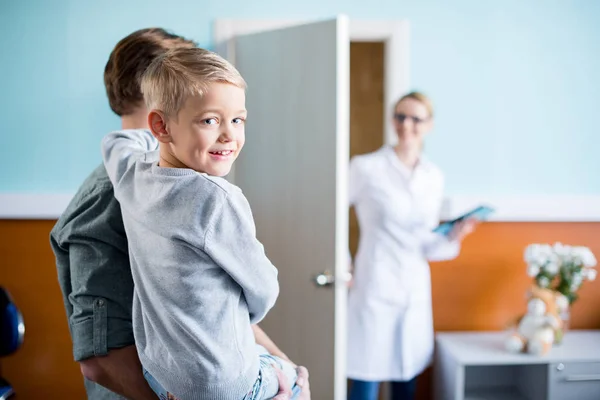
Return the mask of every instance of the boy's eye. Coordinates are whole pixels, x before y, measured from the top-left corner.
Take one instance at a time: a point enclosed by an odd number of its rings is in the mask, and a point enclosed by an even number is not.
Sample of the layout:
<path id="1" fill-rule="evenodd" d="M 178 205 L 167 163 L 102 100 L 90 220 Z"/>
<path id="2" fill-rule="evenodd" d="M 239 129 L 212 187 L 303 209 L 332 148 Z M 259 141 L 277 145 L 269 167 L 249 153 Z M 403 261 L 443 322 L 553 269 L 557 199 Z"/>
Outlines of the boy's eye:
<path id="1" fill-rule="evenodd" d="M 235 118 L 231 121 L 235 124 L 240 124 L 244 123 L 245 120 L 242 118 Z"/>
<path id="2" fill-rule="evenodd" d="M 218 120 L 215 118 L 209 118 L 207 119 L 206 119 L 202 122 L 205 123 L 207 125 L 214 125 L 218 123 Z"/>

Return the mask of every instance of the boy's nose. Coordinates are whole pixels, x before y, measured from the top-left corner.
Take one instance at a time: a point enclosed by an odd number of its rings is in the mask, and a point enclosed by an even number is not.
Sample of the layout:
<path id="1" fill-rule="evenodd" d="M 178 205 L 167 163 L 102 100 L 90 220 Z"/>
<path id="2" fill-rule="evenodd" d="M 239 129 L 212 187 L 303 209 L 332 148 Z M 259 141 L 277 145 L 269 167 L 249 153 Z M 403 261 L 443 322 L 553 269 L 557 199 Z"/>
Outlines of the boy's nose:
<path id="1" fill-rule="evenodd" d="M 231 142 L 233 139 L 233 135 L 230 128 L 224 128 L 221 133 L 220 138 L 219 136 L 219 141 L 224 143 L 227 142 Z"/>

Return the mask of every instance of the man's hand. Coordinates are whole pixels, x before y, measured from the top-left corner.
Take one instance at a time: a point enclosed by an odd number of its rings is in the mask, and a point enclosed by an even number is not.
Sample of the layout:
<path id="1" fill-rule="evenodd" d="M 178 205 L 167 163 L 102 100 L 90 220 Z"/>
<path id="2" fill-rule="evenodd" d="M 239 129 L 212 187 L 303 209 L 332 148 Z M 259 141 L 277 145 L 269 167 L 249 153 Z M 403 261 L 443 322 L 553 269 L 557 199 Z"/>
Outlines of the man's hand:
<path id="1" fill-rule="evenodd" d="M 280 368 L 273 366 L 276 372 L 278 378 L 279 388 L 279 393 L 271 400 L 287 400 L 291 399 L 292 391 L 291 393 L 291 388 L 285 376 Z"/>
<path id="2" fill-rule="evenodd" d="M 296 385 L 300 387 L 301 391 L 299 396 L 296 400 L 311 400 L 310 386 L 309 384 L 308 377 L 309 377 L 307 369 L 301 366 L 296 369 L 298 377 L 297 376 Z M 287 400 L 291 399 L 292 393 L 290 386 L 287 381 L 283 373 L 279 368 L 275 368 L 277 374 L 279 385 L 279 393 L 271 400 Z"/>
<path id="3" fill-rule="evenodd" d="M 132 345 L 121 349 L 114 349 L 110 350 L 107 356 L 94 357 L 80 362 L 82 374 L 88 379 L 103 386 L 116 393 L 131 400 L 156 400 L 157 396 L 152 390 L 143 376 L 142 369 L 135 346 Z"/>
<path id="4" fill-rule="evenodd" d="M 308 372 L 306 368 L 302 366 L 297 368 L 298 379 L 297 377 L 296 385 L 302 388 L 300 395 L 297 400 L 311 400 L 311 397 L 309 381 L 309 376 Z"/>
<path id="5" fill-rule="evenodd" d="M 311 400 L 310 388 L 308 378 L 309 377 L 307 369 L 301 366 L 297 367 L 275 344 L 258 325 L 252 325 L 256 343 L 265 347 L 270 354 L 283 359 L 293 364 L 296 369 L 298 377 L 296 383 L 296 385 L 302 388 L 300 395 L 297 400 Z M 275 368 L 278 376 L 280 391 L 272 400 L 287 400 L 291 398 L 291 389 L 285 377 L 279 368 Z"/>

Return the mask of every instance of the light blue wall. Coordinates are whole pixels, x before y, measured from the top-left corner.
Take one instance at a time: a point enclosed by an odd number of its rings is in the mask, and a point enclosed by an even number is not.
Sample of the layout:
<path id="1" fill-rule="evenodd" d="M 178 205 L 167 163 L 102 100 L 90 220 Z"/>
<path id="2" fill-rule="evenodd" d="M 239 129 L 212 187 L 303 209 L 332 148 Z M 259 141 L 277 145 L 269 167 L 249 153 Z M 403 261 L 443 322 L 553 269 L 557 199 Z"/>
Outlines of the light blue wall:
<path id="1" fill-rule="evenodd" d="M 535 193 L 600 194 L 600 135 L 595 122 L 600 106 L 600 0 L 517 0 L 493 1 L 467 0 L 444 1 L 356 0 L 251 1 L 135 0 L 106 1 L 64 0 L 0 0 L 0 80 L 0 113 L 2 124 L 0 155 L 0 192 L 72 192 L 99 161 L 99 140 L 107 132 L 120 126 L 117 118 L 111 113 L 105 97 L 101 75 L 110 50 L 119 39 L 138 28 L 158 25 L 194 39 L 202 46 L 212 48 L 212 23 L 219 17 L 254 18 L 329 17 L 342 12 L 353 18 L 405 18 L 411 21 L 411 66 L 413 87 L 430 93 L 437 106 L 436 128 L 427 142 L 428 155 L 446 171 L 449 194 L 502 194 Z"/>

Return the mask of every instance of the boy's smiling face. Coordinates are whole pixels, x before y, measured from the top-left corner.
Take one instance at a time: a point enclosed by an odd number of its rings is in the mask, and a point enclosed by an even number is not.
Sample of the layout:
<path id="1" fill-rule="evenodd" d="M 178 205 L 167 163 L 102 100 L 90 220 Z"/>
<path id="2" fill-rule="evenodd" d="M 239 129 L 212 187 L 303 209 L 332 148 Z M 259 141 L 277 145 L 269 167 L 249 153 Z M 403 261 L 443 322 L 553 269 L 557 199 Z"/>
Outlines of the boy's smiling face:
<path id="1" fill-rule="evenodd" d="M 211 83 L 203 96 L 192 96 L 188 98 L 176 117 L 169 118 L 165 121 L 160 113 L 151 112 L 149 119 L 152 131 L 161 143 L 160 150 L 160 165 L 165 167 L 190 168 L 196 171 L 215 176 L 224 176 L 229 173 L 233 163 L 238 156 L 245 142 L 245 122 L 247 114 L 245 107 L 245 91 L 237 86 L 225 83 Z"/>

